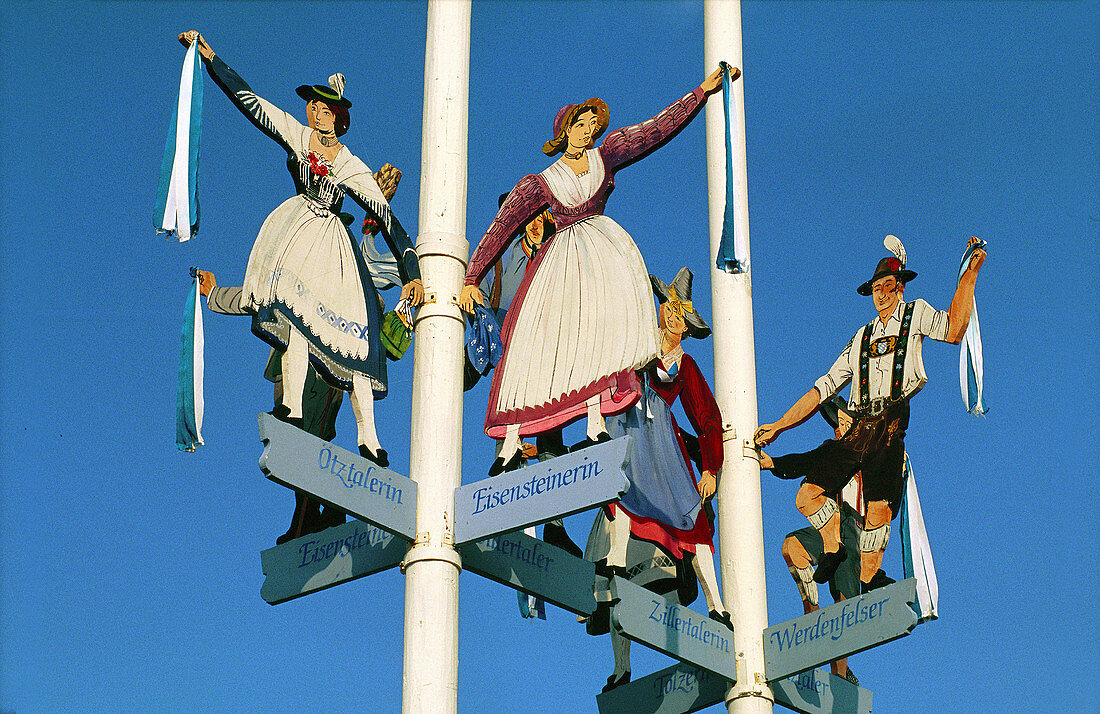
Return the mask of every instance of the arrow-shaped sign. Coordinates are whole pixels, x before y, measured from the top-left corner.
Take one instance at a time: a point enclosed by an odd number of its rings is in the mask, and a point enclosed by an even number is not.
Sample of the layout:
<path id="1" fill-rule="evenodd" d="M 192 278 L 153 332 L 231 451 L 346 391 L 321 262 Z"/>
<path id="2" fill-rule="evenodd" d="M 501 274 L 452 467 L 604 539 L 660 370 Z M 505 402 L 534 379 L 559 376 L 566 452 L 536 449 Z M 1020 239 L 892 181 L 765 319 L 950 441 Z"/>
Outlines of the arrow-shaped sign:
<path id="1" fill-rule="evenodd" d="M 357 520 L 301 537 L 261 552 L 261 565 L 266 578 L 261 588 L 261 597 L 272 605 L 396 566 L 405 555 L 408 545 L 406 541 L 365 522 Z"/>
<path id="2" fill-rule="evenodd" d="M 459 545 L 544 522 L 616 500 L 629 487 L 623 469 L 629 446 L 629 436 L 620 438 L 460 487 L 455 489 L 455 540 Z"/>
<path id="3" fill-rule="evenodd" d="M 600 714 L 689 714 L 722 702 L 731 683 L 718 675 L 693 665 L 681 662 L 597 696 L 597 703 Z M 838 676 L 819 670 L 812 670 L 771 684 L 776 703 L 803 714 L 871 714 L 872 693 Z"/>
<path id="4" fill-rule="evenodd" d="M 410 540 L 414 540 L 417 487 L 415 482 L 390 470 L 377 466 L 361 456 L 354 454 L 263 413 L 259 415 L 260 439 L 267 444 L 259 460 L 260 469 L 271 479 L 283 485 L 308 493 L 327 504 L 333 504 L 357 517 Z"/>
<path id="5" fill-rule="evenodd" d="M 909 604 L 915 601 L 916 580 L 911 578 L 819 610 L 764 630 L 765 670 L 769 682 L 784 679 L 792 675 L 847 656 L 906 635 L 917 625 L 917 615 Z"/>
<path id="6" fill-rule="evenodd" d="M 842 677 L 814 669 L 780 681 L 771 683 L 776 703 L 802 714 L 870 714 L 872 707 L 872 692 L 851 683 Z"/>
<path id="7" fill-rule="evenodd" d="M 667 668 L 596 696 L 599 714 L 688 714 L 722 702 L 731 683 L 724 678 L 705 669 L 684 662 L 680 662 Z"/>
<path id="8" fill-rule="evenodd" d="M 541 540 L 527 535 L 520 531 L 503 534 L 460 546 L 459 550 L 464 568 L 578 614 L 589 615 L 596 609 L 596 602 L 593 594 L 594 564 L 579 558 Z"/>
<path id="9" fill-rule="evenodd" d="M 719 675 L 732 682 L 736 681 L 733 632 L 722 623 L 711 619 L 619 577 L 612 577 L 610 584 L 612 599 L 612 621 L 624 636 L 685 662 L 696 665 Z"/>

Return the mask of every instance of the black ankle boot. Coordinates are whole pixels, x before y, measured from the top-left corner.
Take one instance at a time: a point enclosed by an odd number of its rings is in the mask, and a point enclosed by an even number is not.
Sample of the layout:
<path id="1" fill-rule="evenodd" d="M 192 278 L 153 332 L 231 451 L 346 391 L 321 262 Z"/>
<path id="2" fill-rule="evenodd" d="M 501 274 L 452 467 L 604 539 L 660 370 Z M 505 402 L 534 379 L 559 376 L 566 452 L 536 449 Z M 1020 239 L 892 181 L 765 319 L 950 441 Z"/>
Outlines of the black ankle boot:
<path id="1" fill-rule="evenodd" d="M 295 493 L 295 507 L 290 526 L 287 531 L 276 539 L 276 544 L 279 545 L 314 531 L 319 515 L 319 503 L 308 498 L 304 493 Z"/>
<path id="2" fill-rule="evenodd" d="M 389 466 L 388 454 L 385 449 L 379 448 L 376 452 L 372 452 L 369 448 L 361 444 L 358 447 L 360 455 L 378 466 L 385 468 Z"/>
<path id="3" fill-rule="evenodd" d="M 564 527 L 556 523 L 549 522 L 544 525 L 543 534 L 543 540 L 547 543 L 555 546 L 579 558 L 583 558 L 583 553 L 577 544 L 572 541 Z"/>
<path id="4" fill-rule="evenodd" d="M 825 552 L 819 560 L 812 579 L 819 584 L 827 584 L 841 563 L 847 558 L 848 554 L 846 547 L 842 543 L 836 552 L 831 553 Z"/>

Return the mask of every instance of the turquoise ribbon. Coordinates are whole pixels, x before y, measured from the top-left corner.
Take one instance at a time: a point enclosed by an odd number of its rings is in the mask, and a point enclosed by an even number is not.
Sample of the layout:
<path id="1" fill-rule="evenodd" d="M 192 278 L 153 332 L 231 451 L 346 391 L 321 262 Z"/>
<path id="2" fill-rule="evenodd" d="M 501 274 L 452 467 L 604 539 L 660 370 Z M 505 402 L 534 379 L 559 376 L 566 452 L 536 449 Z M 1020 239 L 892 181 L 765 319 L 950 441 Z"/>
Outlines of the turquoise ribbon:
<path id="1" fill-rule="evenodd" d="M 725 126 L 726 174 L 726 190 L 722 232 L 718 253 L 717 267 L 726 272 L 736 274 L 747 272 L 748 266 L 748 258 L 742 241 L 737 241 L 736 232 L 732 142 L 731 131 L 732 95 L 729 75 L 730 67 L 724 60 L 720 65 L 722 72 L 722 83 Z"/>

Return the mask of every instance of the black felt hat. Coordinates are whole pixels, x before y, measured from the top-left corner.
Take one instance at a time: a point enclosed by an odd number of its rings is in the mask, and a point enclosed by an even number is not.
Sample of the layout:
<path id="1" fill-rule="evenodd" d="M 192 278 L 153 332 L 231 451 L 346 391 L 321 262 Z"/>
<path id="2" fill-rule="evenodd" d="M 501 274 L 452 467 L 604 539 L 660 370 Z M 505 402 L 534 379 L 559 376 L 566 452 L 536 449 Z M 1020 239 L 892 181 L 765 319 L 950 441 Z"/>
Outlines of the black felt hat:
<path id="1" fill-rule="evenodd" d="M 904 264 L 895 256 L 890 256 L 879 261 L 874 274 L 872 278 L 860 285 L 857 289 L 857 293 L 864 296 L 870 296 L 872 293 L 872 287 L 875 281 L 888 276 L 895 276 L 900 283 L 908 283 L 917 276 L 916 272 L 904 268 Z"/>
<path id="2" fill-rule="evenodd" d="M 693 274 L 687 267 L 683 267 L 678 272 L 671 284 L 666 284 L 654 275 L 649 275 L 655 295 L 659 298 L 659 303 L 674 302 L 681 307 L 687 330 L 685 335 L 701 339 L 711 335 L 711 329 L 691 304 Z"/>
<path id="3" fill-rule="evenodd" d="M 343 94 L 345 83 L 345 77 L 340 73 L 336 73 L 329 78 L 329 85 L 301 85 L 296 90 L 297 95 L 307 101 L 319 100 L 331 105 L 345 108 L 350 108 L 353 104 Z"/>

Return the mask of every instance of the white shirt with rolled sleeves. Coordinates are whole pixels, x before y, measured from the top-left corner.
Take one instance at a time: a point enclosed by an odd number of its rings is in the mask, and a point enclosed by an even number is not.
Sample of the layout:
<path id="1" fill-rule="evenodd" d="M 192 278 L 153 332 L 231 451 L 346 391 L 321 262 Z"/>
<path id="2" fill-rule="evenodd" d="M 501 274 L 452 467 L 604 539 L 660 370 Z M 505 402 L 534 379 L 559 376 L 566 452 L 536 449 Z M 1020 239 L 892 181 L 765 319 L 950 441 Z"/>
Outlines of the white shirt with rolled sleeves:
<path id="1" fill-rule="evenodd" d="M 902 395 L 906 398 L 912 397 L 927 383 L 927 377 L 923 363 L 921 347 L 924 337 L 946 342 L 948 330 L 948 312 L 936 310 L 924 300 L 918 299 L 912 303 L 914 307 L 903 371 Z M 814 385 L 818 391 L 820 401 L 827 399 L 851 382 L 859 369 L 859 349 L 864 332 L 869 327 L 865 324 L 856 333 L 828 372 L 817 380 Z M 890 397 L 891 389 L 891 371 L 894 360 L 894 351 L 884 355 L 870 357 L 868 382 L 871 400 Z M 907 304 L 900 301 L 885 325 L 877 316 L 872 324 L 871 340 L 899 334 L 902 316 Z M 848 404 L 854 410 L 860 401 L 858 379 L 852 385 Z"/>

